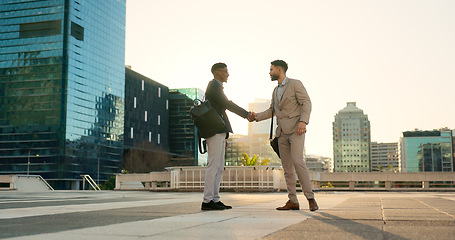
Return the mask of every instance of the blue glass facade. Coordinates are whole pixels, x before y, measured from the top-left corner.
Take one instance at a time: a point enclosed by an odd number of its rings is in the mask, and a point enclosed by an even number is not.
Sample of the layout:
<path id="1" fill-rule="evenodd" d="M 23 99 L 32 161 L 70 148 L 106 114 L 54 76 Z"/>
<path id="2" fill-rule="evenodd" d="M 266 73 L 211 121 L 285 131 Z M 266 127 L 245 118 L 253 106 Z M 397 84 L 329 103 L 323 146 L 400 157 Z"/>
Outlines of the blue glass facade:
<path id="1" fill-rule="evenodd" d="M 443 131 L 422 131 L 404 132 L 400 142 L 401 166 L 401 170 L 404 172 L 454 172 L 453 159 L 453 142 L 452 133 L 449 129 Z"/>
<path id="2" fill-rule="evenodd" d="M 185 88 L 181 89 L 171 89 L 169 93 L 169 148 L 171 156 L 171 162 L 173 166 L 190 166 L 207 165 L 207 154 L 201 155 L 198 150 L 198 141 L 196 128 L 192 121 L 189 111 L 194 104 L 194 99 L 203 99 L 205 94 L 201 89 L 193 88 Z"/>
<path id="3" fill-rule="evenodd" d="M 124 79 L 125 75 L 124 61 L 126 1 L 56 0 L 30 1 L 16 0 L 8 0 L 0 2 L 0 154 L 0 174 L 40 174 L 58 189 L 77 189 L 81 174 L 90 174 L 94 179 L 105 180 L 114 173 L 119 171 L 123 156 Z"/>

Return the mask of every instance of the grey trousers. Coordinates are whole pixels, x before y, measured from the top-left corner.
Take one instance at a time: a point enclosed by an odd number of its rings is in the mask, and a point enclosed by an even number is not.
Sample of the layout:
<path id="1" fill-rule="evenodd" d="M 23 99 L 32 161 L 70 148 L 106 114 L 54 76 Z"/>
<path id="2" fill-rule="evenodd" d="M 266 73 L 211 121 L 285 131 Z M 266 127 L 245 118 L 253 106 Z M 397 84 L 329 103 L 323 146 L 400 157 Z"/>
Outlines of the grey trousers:
<path id="1" fill-rule="evenodd" d="M 220 201 L 219 190 L 220 188 L 220 184 L 224 168 L 225 160 L 226 133 L 220 133 L 206 139 L 207 144 L 208 158 L 209 163 L 206 169 L 205 177 L 203 202 L 207 203 L 213 200 L 215 202 Z"/>
<path id="2" fill-rule="evenodd" d="M 307 167 L 304 160 L 304 148 L 305 134 L 299 136 L 295 133 L 289 135 L 282 133 L 281 134 L 278 139 L 279 149 L 287 187 L 289 200 L 295 203 L 298 203 L 298 199 L 296 193 L 296 173 L 302 187 L 304 195 L 308 199 L 314 199 L 314 195 L 312 191 L 312 188 Z"/>

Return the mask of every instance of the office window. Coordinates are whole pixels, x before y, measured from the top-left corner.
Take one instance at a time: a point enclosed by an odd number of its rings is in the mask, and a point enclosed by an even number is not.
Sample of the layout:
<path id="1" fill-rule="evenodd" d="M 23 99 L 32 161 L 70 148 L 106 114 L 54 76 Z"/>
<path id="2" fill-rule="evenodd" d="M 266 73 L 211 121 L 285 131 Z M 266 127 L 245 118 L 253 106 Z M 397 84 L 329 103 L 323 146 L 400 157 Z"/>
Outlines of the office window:
<path id="1" fill-rule="evenodd" d="M 54 20 L 52 21 L 38 22 L 30 23 L 26 23 L 20 24 L 19 34 L 19 38 L 41 37 L 45 36 L 49 36 L 61 34 L 62 25 L 61 20 Z"/>
<path id="2" fill-rule="evenodd" d="M 71 35 L 77 39 L 78 40 L 83 41 L 84 39 L 84 28 L 81 26 L 73 22 L 71 22 Z"/>

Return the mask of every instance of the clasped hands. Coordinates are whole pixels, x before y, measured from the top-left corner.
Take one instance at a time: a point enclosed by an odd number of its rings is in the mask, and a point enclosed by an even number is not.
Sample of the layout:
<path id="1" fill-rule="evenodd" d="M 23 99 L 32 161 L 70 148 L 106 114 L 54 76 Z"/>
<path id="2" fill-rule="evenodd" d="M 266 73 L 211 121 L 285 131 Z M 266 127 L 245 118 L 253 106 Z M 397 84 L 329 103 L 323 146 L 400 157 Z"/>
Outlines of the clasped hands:
<path id="1" fill-rule="evenodd" d="M 253 112 L 248 112 L 248 116 L 247 118 L 249 122 L 252 122 L 256 120 L 257 118 L 257 113 Z"/>

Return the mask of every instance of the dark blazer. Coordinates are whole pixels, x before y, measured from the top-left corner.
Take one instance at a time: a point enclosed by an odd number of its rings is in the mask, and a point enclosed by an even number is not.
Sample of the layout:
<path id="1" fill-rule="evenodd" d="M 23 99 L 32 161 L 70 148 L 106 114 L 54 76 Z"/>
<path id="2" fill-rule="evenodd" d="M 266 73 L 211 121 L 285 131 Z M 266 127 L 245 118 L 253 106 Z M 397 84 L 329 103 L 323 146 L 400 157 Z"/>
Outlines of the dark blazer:
<path id="1" fill-rule="evenodd" d="M 206 90 L 205 95 L 206 100 L 209 100 L 213 107 L 222 118 L 225 123 L 225 128 L 219 131 L 218 133 L 224 133 L 233 132 L 228 118 L 226 114 L 226 109 L 227 109 L 244 118 L 248 118 L 248 112 L 244 109 L 240 107 L 228 99 L 224 93 L 223 87 L 218 81 L 214 79 L 209 82 Z"/>

